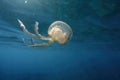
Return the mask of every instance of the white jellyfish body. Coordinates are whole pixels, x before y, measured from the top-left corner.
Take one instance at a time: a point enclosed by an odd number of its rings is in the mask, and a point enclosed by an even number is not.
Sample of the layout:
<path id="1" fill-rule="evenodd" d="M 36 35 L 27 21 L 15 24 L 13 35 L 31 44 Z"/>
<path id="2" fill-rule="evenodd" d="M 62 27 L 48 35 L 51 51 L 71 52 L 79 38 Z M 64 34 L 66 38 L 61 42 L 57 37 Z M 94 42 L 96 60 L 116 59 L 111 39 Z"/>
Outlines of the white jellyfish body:
<path id="1" fill-rule="evenodd" d="M 60 44 L 64 44 L 68 42 L 72 37 L 73 33 L 71 27 L 66 23 L 62 21 L 56 21 L 52 23 L 48 29 L 48 37 L 42 36 L 40 33 L 39 35 L 38 28 L 39 23 L 37 21 L 35 24 L 35 29 L 34 27 L 35 34 L 33 34 L 27 30 L 23 23 L 21 23 L 23 22 L 18 19 L 18 21 L 20 25 L 21 29 L 22 27 L 23 32 L 27 34 L 29 36 L 33 38 L 39 39 L 42 40 L 48 40 L 48 43 L 38 44 L 35 43 L 34 44 L 32 40 L 32 42 L 33 44 L 32 44 L 28 46 L 42 47 L 49 46 L 55 42 L 58 42 Z M 24 43 L 27 43 L 24 41 L 23 39 Z"/>

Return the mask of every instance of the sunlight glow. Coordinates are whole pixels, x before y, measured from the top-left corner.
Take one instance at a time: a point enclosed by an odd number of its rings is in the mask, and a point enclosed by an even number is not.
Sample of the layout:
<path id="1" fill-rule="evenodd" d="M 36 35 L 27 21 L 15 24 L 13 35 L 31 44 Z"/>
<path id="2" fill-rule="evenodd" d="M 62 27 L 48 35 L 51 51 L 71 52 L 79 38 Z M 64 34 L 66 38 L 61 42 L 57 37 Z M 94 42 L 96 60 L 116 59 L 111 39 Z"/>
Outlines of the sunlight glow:
<path id="1" fill-rule="evenodd" d="M 28 0 L 24 0 L 26 1 L 23 3 L 27 4 Z"/>

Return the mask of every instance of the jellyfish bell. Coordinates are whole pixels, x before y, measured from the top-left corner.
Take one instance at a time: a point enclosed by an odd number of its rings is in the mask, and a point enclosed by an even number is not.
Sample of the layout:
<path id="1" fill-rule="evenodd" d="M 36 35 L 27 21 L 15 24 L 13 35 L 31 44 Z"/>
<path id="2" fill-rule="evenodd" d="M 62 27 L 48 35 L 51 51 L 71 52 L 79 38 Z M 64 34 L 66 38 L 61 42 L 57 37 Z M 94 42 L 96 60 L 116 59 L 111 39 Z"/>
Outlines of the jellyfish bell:
<path id="1" fill-rule="evenodd" d="M 56 21 L 52 23 L 48 29 L 48 34 L 52 39 L 60 44 L 64 44 L 68 42 L 72 37 L 73 33 L 72 30 L 68 24 L 62 21 Z"/>

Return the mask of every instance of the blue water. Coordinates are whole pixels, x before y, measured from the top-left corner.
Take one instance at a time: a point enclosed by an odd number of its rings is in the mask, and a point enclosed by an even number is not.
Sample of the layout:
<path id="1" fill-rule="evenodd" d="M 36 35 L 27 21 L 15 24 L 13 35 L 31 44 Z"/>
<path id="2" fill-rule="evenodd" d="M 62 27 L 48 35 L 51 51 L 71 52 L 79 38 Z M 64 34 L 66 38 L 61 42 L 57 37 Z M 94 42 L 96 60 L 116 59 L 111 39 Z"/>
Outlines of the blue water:
<path id="1" fill-rule="evenodd" d="M 0 3 L 0 80 L 120 80 L 120 21 L 120 11 L 119 0 L 90 0 L 15 0 L 1 0 Z M 49 26 L 53 21 L 60 20 L 64 21 L 70 25 L 73 31 L 73 36 L 71 41 L 64 45 L 59 45 L 61 44 L 55 43 L 49 47 L 41 48 L 29 47 L 23 44 L 22 38 L 25 38 L 30 44 L 30 38 L 22 32 L 16 19 L 22 20 L 26 27 L 30 32 L 34 32 L 33 30 L 35 21 L 39 21 L 39 32 L 43 35 L 47 36 L 47 31 Z M 36 42 L 42 43 L 43 41 L 33 40 Z"/>

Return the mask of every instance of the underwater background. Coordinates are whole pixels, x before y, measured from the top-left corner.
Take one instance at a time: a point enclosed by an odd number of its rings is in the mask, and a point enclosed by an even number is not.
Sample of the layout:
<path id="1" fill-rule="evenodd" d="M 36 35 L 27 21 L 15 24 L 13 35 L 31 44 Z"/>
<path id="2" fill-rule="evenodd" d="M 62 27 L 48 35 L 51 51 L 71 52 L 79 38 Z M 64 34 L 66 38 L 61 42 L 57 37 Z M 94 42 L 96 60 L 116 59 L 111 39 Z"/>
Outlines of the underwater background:
<path id="1" fill-rule="evenodd" d="M 120 80 L 120 0 L 0 0 L 0 80 Z M 30 44 L 30 37 L 24 34 L 18 24 L 17 19 L 20 19 L 24 23 L 26 27 L 29 31 L 34 33 L 34 27 L 35 21 L 39 21 L 39 32 L 43 35 L 47 36 L 48 27 L 49 27 L 51 23 L 57 20 L 61 20 L 69 24 L 73 31 L 73 36 L 71 40 L 67 44 L 63 45 L 56 43 L 49 47 L 41 48 L 29 47 L 24 45 L 21 38 L 25 38 Z M 39 43 L 45 42 L 43 41 L 34 40 Z"/>

